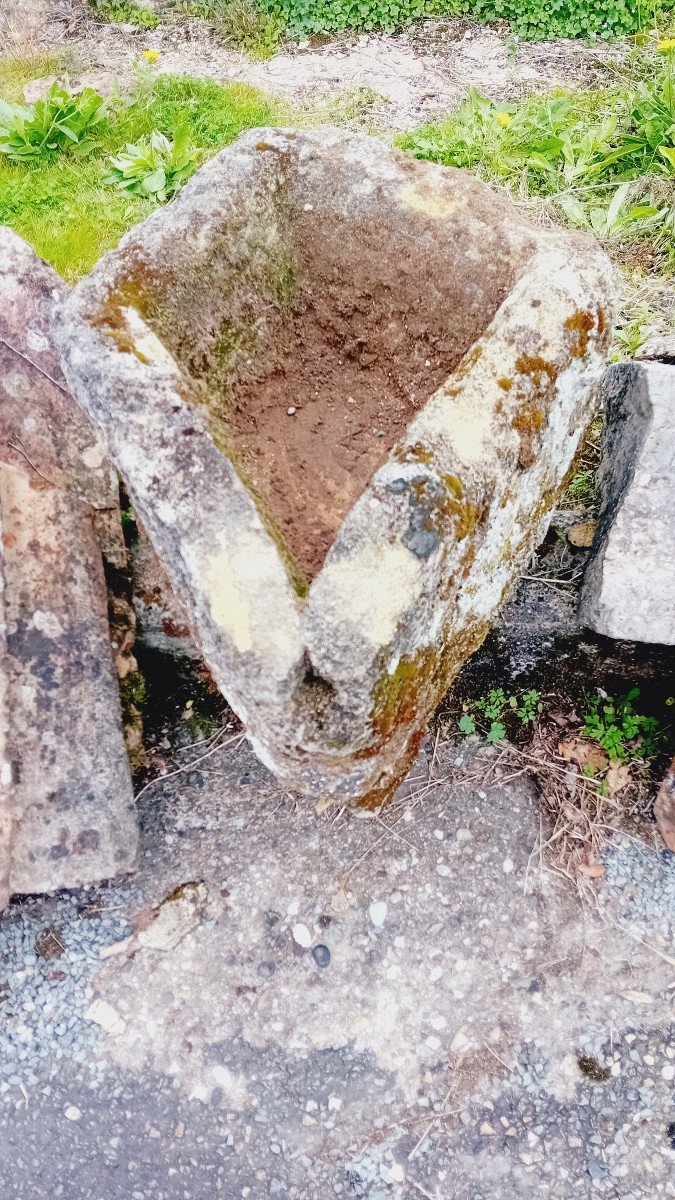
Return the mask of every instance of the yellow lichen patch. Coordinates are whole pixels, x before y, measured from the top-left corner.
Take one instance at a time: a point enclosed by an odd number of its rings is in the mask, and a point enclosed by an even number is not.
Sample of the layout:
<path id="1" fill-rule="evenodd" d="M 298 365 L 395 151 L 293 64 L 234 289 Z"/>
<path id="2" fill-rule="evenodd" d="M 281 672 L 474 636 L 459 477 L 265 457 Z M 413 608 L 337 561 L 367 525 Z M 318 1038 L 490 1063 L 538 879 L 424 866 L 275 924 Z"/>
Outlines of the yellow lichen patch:
<path id="1" fill-rule="evenodd" d="M 409 446 L 402 446 L 395 448 L 392 454 L 396 461 L 403 463 L 419 463 L 428 464 L 432 462 L 433 458 L 433 451 L 419 442 Z"/>
<path id="2" fill-rule="evenodd" d="M 404 205 L 426 216 L 438 219 L 446 218 L 457 214 L 465 207 L 460 198 L 458 188 L 451 194 L 446 188 L 440 189 L 435 187 L 428 181 L 418 181 L 403 187 L 399 195 L 401 200 Z"/>
<path id="3" fill-rule="evenodd" d="M 558 368 L 552 363 L 540 356 L 523 354 L 517 358 L 515 365 L 518 374 L 530 377 L 535 387 L 539 391 L 556 382 L 558 375 Z"/>
<path id="4" fill-rule="evenodd" d="M 367 749 L 354 756 L 362 759 L 376 755 L 383 744 L 397 734 L 407 739 L 409 745 L 417 749 L 424 731 L 423 716 L 445 693 L 462 665 L 484 640 L 489 628 L 489 622 L 483 621 L 457 635 L 446 638 L 445 645 L 426 646 L 414 654 L 402 656 L 395 669 L 380 676 L 373 690 L 370 720 L 375 736 L 374 741 Z M 377 784 L 364 802 L 368 807 L 379 793 Z M 386 794 L 392 795 L 391 781 Z M 404 762 L 409 764 L 410 759 L 405 757 Z"/>
<path id="5" fill-rule="evenodd" d="M 401 658 L 392 673 L 381 676 L 373 690 L 373 705 L 369 719 L 381 740 L 387 740 L 399 725 L 404 727 L 414 723 L 418 710 L 418 703 L 424 687 L 433 671 L 438 654 L 436 647 L 426 647 L 416 655 L 408 655 Z"/>
<path id="6" fill-rule="evenodd" d="M 463 495 L 463 488 L 460 480 L 455 476 L 448 474 L 442 475 L 442 480 L 445 486 L 455 499 L 461 500 Z"/>

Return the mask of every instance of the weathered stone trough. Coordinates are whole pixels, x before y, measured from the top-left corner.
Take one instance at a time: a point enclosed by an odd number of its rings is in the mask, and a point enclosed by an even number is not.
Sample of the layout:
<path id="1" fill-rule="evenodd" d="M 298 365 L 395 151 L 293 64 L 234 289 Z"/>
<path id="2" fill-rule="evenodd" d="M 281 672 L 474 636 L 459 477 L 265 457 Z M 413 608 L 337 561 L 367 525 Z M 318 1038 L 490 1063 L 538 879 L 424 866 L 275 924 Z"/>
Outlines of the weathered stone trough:
<path id="1" fill-rule="evenodd" d="M 611 325 L 612 280 L 608 260 L 586 236 L 535 229 L 504 199 L 468 174 L 414 161 L 367 137 L 331 130 L 303 134 L 265 129 L 247 134 L 203 167 L 177 200 L 128 234 L 59 308 L 57 331 L 67 383 L 97 427 L 189 617 L 214 676 L 246 728 L 259 757 L 292 787 L 335 800 L 376 799 L 394 786 L 414 755 L 429 715 L 462 664 L 479 643 L 538 540 L 592 410 Z"/>

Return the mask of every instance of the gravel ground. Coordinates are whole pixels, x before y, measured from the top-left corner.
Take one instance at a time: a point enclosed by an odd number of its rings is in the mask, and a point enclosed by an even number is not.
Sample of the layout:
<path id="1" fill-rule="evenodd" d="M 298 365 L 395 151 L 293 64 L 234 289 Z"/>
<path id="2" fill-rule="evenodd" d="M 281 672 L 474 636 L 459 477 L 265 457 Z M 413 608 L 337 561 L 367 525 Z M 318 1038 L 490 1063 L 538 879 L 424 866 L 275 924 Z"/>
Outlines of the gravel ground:
<path id="1" fill-rule="evenodd" d="M 244 744 L 228 747 L 179 775 L 151 786 L 140 800 L 144 853 L 134 883 L 15 903 L 3 919 L 0 943 L 7 1021 L 2 1040 L 0 1182 L 11 1200 L 206 1200 L 215 1194 L 228 1198 L 429 1197 L 454 1200 L 545 1195 L 566 1200 L 595 1195 L 639 1199 L 673 1195 L 675 1038 L 673 1034 L 675 879 L 671 856 L 619 833 L 608 847 L 595 907 L 582 906 L 570 888 L 530 865 L 530 851 L 540 832 L 536 797 L 524 777 L 481 786 L 493 749 L 465 743 L 425 749 L 391 808 L 381 816 L 321 813 L 281 792 Z"/>
<path id="2" fill-rule="evenodd" d="M 80 894 L 30 900 L 12 905 L 0 920 L 0 1094 L 12 1093 L 18 1087 L 32 1088 L 59 1070 L 64 1059 L 85 1063 L 97 1027 L 83 1023 L 81 1014 L 91 994 L 91 982 L 101 965 L 100 950 L 131 932 L 124 916 L 100 908 L 109 901 L 84 891 Z M 129 888 L 115 890 L 115 908 L 128 908 L 137 894 Z"/>

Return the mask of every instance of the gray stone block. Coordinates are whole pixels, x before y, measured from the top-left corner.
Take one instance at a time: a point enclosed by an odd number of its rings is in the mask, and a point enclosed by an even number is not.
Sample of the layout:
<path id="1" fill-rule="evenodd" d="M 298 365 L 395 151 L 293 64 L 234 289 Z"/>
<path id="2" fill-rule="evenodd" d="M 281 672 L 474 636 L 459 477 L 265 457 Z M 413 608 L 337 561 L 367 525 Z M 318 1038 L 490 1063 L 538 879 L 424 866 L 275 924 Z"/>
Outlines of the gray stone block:
<path id="1" fill-rule="evenodd" d="M 607 415 L 598 483 L 601 505 L 594 549 L 586 571 L 580 604 L 581 619 L 596 632 L 616 639 L 675 645 L 675 367 L 661 363 L 619 364 L 608 369 L 604 385 Z"/>
<path id="2" fill-rule="evenodd" d="M 51 310 L 67 289 L 57 275 L 12 231 L 0 228 L 0 907 L 15 893 L 47 891 L 93 882 L 131 869 L 136 856 L 137 832 L 130 772 L 123 739 L 117 682 L 110 641 L 101 542 L 110 562 L 120 558 L 117 478 L 90 423 L 69 395 L 53 345 Z"/>

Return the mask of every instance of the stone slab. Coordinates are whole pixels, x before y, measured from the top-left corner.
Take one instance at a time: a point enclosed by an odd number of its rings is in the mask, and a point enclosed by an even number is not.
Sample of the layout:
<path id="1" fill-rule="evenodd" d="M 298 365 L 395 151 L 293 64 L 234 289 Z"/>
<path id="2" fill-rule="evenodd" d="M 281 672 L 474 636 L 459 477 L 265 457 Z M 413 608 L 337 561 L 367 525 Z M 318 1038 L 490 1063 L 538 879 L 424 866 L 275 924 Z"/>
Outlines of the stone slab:
<path id="1" fill-rule="evenodd" d="M 14 892 L 35 892 L 96 881 L 132 868 L 138 843 L 131 780 L 122 732 L 118 687 L 112 656 L 102 552 L 110 566 L 126 564 L 120 517 L 117 477 L 93 428 L 68 393 L 53 342 L 52 308 L 67 290 L 56 274 L 12 230 L 0 229 L 0 520 L 2 593 L 0 597 L 0 905 Z"/>
<path id="2" fill-rule="evenodd" d="M 601 466 L 597 482 L 601 503 L 595 547 L 586 571 L 579 612 L 584 622 L 597 633 L 617 639 L 671 645 L 675 644 L 675 375 L 675 367 L 663 363 L 619 364 L 608 369 L 604 386 L 607 413 Z"/>
<path id="3" fill-rule="evenodd" d="M 7 699 L 5 762 L 11 762 L 12 843 L 9 888 L 12 893 L 49 891 L 84 884 L 131 870 L 136 857 L 137 831 L 130 772 L 123 739 L 118 696 L 108 632 L 106 591 L 100 551 L 91 523 L 67 494 L 4 464 L 0 468 L 0 527 L 3 549 L 5 639 L 1 675 Z"/>

